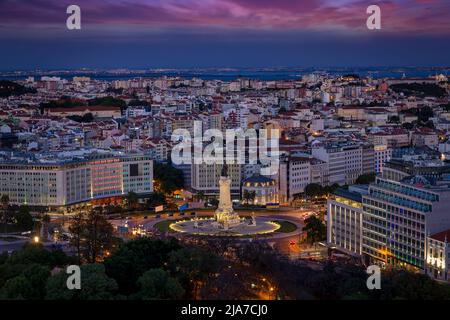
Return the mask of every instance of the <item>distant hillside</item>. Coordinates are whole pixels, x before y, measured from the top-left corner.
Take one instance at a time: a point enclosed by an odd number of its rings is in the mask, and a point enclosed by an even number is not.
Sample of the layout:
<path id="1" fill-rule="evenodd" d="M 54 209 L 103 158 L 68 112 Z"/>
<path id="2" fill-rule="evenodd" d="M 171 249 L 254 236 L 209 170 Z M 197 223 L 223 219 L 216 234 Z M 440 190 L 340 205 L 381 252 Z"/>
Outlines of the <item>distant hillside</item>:
<path id="1" fill-rule="evenodd" d="M 425 83 L 408 83 L 406 84 L 395 84 L 390 86 L 390 89 L 398 93 L 402 93 L 407 96 L 412 96 L 410 95 L 422 97 L 428 96 L 437 97 L 441 97 L 445 96 L 446 92 L 443 88 L 435 84 Z"/>
<path id="2" fill-rule="evenodd" d="M 0 80 L 0 97 L 18 96 L 21 95 L 28 93 L 35 93 L 36 91 L 35 89 L 29 88 L 14 82 L 5 80 Z"/>

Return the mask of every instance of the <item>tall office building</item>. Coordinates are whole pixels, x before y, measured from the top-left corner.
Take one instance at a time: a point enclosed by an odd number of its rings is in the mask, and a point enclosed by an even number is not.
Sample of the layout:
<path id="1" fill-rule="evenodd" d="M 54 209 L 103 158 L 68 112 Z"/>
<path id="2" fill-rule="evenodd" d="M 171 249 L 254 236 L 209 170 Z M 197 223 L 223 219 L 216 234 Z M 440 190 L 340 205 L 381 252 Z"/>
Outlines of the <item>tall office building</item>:
<path id="1" fill-rule="evenodd" d="M 375 182 L 369 185 L 367 192 L 362 192 L 360 200 L 354 192 L 350 192 L 352 187 L 347 191 L 337 191 L 335 196 L 328 200 L 328 244 L 343 252 L 362 256 L 366 262 L 379 264 L 385 266 L 397 266 L 425 272 L 436 278 L 448 280 L 449 260 L 446 235 L 450 227 L 450 176 L 447 172 L 450 168 L 442 162 L 438 163 L 428 160 L 407 161 L 403 162 L 396 161 L 386 163 L 382 176 L 377 177 Z M 357 248 L 358 238 L 361 245 Z M 360 224 L 358 217 L 363 217 Z M 419 172 L 423 174 L 410 174 Z"/>
<path id="2" fill-rule="evenodd" d="M 427 180 L 419 175 L 404 179 L 400 182 L 378 177 L 375 183 L 370 185 L 368 195 L 363 196 L 363 253 L 372 259 L 377 260 L 385 264 L 394 265 L 424 269 L 426 258 L 426 239 L 428 234 L 432 234 L 450 228 L 450 190 L 447 185 L 437 186 L 427 185 Z"/>
<path id="3" fill-rule="evenodd" d="M 339 187 L 328 200 L 327 217 L 327 241 L 330 246 L 338 249 L 350 255 L 361 256 L 362 252 L 362 223 L 363 219 L 362 200 L 362 196 L 368 192 L 366 186 L 350 186 L 348 190 Z"/>
<path id="4" fill-rule="evenodd" d="M 40 157 L 16 156 L 12 155 L 0 159 L 0 194 L 5 194 L 9 196 L 11 204 L 58 208 L 87 201 L 126 196 L 130 191 L 143 195 L 153 192 L 153 162 L 149 157 L 139 153 L 123 155 L 119 153 L 107 152 L 98 153 L 91 150 L 84 152 L 74 152 L 45 154 Z"/>

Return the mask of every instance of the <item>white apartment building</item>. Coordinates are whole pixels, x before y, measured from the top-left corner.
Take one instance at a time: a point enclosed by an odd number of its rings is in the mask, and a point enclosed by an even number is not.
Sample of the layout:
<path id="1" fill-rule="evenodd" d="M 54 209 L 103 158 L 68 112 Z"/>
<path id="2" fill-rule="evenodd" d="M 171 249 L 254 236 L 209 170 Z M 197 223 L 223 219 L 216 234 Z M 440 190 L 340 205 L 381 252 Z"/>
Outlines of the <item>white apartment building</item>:
<path id="1" fill-rule="evenodd" d="M 295 195 L 303 193 L 307 185 L 311 183 L 317 183 L 321 185 L 329 185 L 328 172 L 328 164 L 307 154 L 293 154 L 293 155 L 282 158 L 280 162 L 278 177 L 273 177 L 278 180 L 279 198 L 280 203 L 288 203 L 293 200 Z"/>
<path id="2" fill-rule="evenodd" d="M 446 281 L 450 280 L 450 241 L 449 243 L 450 235 L 450 230 L 446 230 L 441 232 L 430 235 L 427 238 L 427 251 L 426 268 L 425 272 L 431 277 L 435 279 L 440 280 Z"/>
<path id="3" fill-rule="evenodd" d="M 348 184 L 353 184 L 360 175 L 373 172 L 374 164 L 374 151 L 372 145 L 361 142 L 331 142 L 324 145 L 322 144 L 313 145 L 312 152 L 312 156 L 325 162 L 328 164 L 329 183 L 332 184 L 336 183 L 341 185 Z"/>
<path id="4" fill-rule="evenodd" d="M 294 199 L 294 195 L 304 192 L 305 187 L 310 183 L 310 163 L 311 159 L 307 157 L 295 156 L 289 156 L 289 157 L 280 161 L 279 180 L 278 178 L 279 186 L 279 195 L 280 203 L 288 203 Z"/>

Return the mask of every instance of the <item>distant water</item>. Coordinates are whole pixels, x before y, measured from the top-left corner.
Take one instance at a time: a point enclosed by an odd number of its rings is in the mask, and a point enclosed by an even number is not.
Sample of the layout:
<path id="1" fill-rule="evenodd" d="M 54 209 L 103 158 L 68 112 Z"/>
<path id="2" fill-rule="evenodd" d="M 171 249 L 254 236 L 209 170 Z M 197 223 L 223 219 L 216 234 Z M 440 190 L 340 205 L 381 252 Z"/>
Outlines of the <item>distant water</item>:
<path id="1" fill-rule="evenodd" d="M 105 71 L 37 71 L 15 72 L 0 72 L 0 79 L 15 80 L 21 80 L 33 75 L 38 79 L 42 76 L 57 76 L 66 79 L 70 79 L 76 76 L 88 76 L 94 79 L 107 81 L 120 80 L 125 80 L 140 77 L 156 78 L 164 76 L 173 77 L 180 77 L 188 79 L 195 78 L 199 78 L 207 80 L 217 80 L 230 81 L 239 78 L 246 78 L 263 80 L 267 81 L 274 80 L 289 80 L 298 79 L 302 76 L 307 74 L 316 73 L 321 74 L 325 73 L 336 76 L 347 74 L 356 74 L 362 77 L 383 78 L 420 77 L 426 77 L 438 74 L 450 75 L 450 67 L 423 68 L 409 67 L 401 67 L 397 68 L 339 68 L 323 69 L 301 68 L 277 68 L 255 69 L 233 69 L 229 70 L 217 69 L 194 70 L 142 71 L 115 72 Z"/>

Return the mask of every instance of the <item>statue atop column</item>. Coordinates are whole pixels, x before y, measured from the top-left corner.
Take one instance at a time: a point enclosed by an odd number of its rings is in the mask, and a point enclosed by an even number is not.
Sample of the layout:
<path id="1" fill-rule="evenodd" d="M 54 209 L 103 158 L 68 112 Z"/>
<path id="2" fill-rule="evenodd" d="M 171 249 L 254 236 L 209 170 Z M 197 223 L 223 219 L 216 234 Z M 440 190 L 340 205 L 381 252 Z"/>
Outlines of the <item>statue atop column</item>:
<path id="1" fill-rule="evenodd" d="M 231 180 L 228 176 L 228 168 L 227 164 L 224 164 L 221 171 L 221 176 L 219 180 L 219 204 L 217 209 L 215 213 L 215 219 L 219 227 L 225 230 L 227 230 L 231 227 L 242 223 L 241 222 L 239 216 L 234 212 L 231 200 Z"/>
<path id="2" fill-rule="evenodd" d="M 224 162 L 221 172 L 221 177 L 228 177 L 228 165 L 225 163 Z"/>

